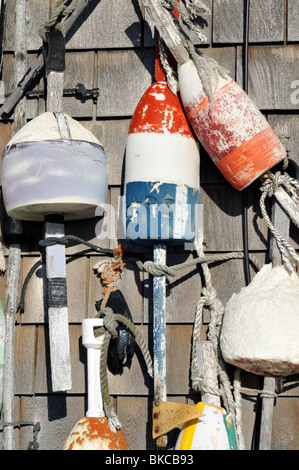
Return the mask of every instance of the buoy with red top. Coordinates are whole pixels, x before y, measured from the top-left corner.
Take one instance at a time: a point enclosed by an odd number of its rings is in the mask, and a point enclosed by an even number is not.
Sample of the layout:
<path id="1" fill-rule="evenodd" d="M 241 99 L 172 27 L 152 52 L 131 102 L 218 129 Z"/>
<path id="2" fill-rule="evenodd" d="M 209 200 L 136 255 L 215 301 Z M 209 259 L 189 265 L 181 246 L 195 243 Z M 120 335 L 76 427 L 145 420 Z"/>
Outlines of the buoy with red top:
<path id="1" fill-rule="evenodd" d="M 183 105 L 190 123 L 199 140 L 217 167 L 234 188 L 238 190 L 244 189 L 259 177 L 286 157 L 286 152 L 279 139 L 265 118 L 242 88 L 226 74 L 215 71 L 215 75 L 212 80 L 215 90 L 213 94 L 213 110 L 211 110 L 209 98 L 206 93 L 194 62 L 190 60 L 181 65 L 178 72 L 180 93 Z"/>
<path id="2" fill-rule="evenodd" d="M 182 244 L 193 241 L 197 231 L 199 203 L 199 147 L 193 135 L 178 97 L 171 92 L 166 82 L 159 60 L 156 61 L 156 82 L 148 88 L 140 100 L 132 117 L 127 140 L 125 172 L 126 234 L 127 240 L 144 244 L 153 245 L 154 264 L 166 265 L 166 244 Z M 154 401 L 167 401 L 166 380 L 166 288 L 165 275 L 160 275 L 153 278 L 153 330 L 154 372 Z M 157 440 L 158 447 L 165 447 L 167 443 L 167 436 L 160 436 Z"/>
<path id="3" fill-rule="evenodd" d="M 140 100 L 132 118 L 127 141 L 125 175 L 125 190 L 127 215 L 126 220 L 126 233 L 127 239 L 148 244 L 152 244 L 160 240 L 180 244 L 193 240 L 196 232 L 196 225 L 197 219 L 195 211 L 199 204 L 199 150 L 180 103 L 179 98 L 172 93 L 165 82 L 159 81 L 149 87 Z"/>

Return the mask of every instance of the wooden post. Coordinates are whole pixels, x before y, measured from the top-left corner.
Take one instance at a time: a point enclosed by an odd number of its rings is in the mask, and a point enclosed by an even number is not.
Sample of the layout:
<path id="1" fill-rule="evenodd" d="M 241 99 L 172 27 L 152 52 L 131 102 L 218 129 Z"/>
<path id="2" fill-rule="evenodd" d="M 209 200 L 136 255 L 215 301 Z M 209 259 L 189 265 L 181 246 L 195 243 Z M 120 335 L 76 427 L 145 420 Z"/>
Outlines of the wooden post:
<path id="1" fill-rule="evenodd" d="M 15 337 L 15 326 L 17 307 L 17 300 L 21 266 L 21 246 L 19 239 L 23 232 L 22 222 L 15 219 L 9 219 L 10 231 L 13 241 L 9 247 L 5 300 L 5 343 L 3 377 L 3 418 L 4 422 L 10 423 L 14 421 L 14 359 Z M 15 12 L 16 16 L 14 44 L 14 86 L 18 83 L 26 71 L 27 67 L 26 32 L 26 0 L 19 0 L 16 4 Z M 25 125 L 27 120 L 26 113 L 26 99 L 24 98 L 18 104 L 15 109 L 14 115 L 13 132 L 14 134 Z M 3 428 L 3 446 L 4 450 L 15 450 L 14 435 L 14 428 L 11 424 Z"/>
<path id="2" fill-rule="evenodd" d="M 273 413 L 274 403 L 274 398 L 270 396 L 268 397 L 263 397 L 262 402 L 262 409 L 260 433 L 260 437 L 259 450 L 271 450 L 272 430 Z M 280 205 L 278 201 L 274 200 L 272 208 L 272 217 L 271 215 L 272 222 L 277 231 L 283 236 L 286 241 L 288 241 L 289 237 L 290 218 L 289 217 Z M 274 237 L 271 237 L 270 244 L 270 257 L 272 261 L 273 267 L 281 265 L 281 254 Z M 263 390 L 265 393 L 270 392 L 270 394 L 275 392 L 277 378 L 271 374 L 265 372 Z"/>
<path id="3" fill-rule="evenodd" d="M 70 350 L 67 298 L 66 277 L 65 246 L 58 244 L 46 248 L 47 295 L 50 349 L 52 388 L 53 392 L 70 390 L 72 388 Z M 64 219 L 62 214 L 48 214 L 45 219 L 45 238 L 52 237 L 59 237 L 64 236 Z"/>
<path id="4" fill-rule="evenodd" d="M 47 295 L 50 349 L 52 388 L 53 392 L 70 390 L 72 387 L 69 330 L 67 300 L 66 275 L 65 245 L 61 244 L 46 246 Z M 54 58 L 56 70 L 52 70 L 53 63 L 50 56 L 48 60 L 49 69 L 47 69 L 47 111 L 57 113 L 57 124 L 62 138 L 70 139 L 69 131 L 63 115 L 59 114 L 62 110 L 62 106 L 64 75 L 64 39 L 59 31 L 48 35 L 49 42 L 52 40 L 52 34 L 55 34 L 53 48 L 57 49 Z M 62 237 L 65 235 L 64 230 L 64 218 L 63 214 L 47 214 L 45 218 L 45 238 L 54 237 Z M 50 52 L 52 48 L 52 44 L 50 44 Z"/>
<path id="5" fill-rule="evenodd" d="M 153 283 L 153 331 L 154 353 L 154 400 L 167 402 L 166 375 L 166 278 L 163 274 L 162 276 L 154 276 Z M 166 249 L 164 245 L 154 245 L 154 264 L 166 264 Z M 156 442 L 158 447 L 166 447 L 167 443 L 167 435 L 158 438 Z"/>
<path id="6" fill-rule="evenodd" d="M 44 54 L 40 53 L 37 58 L 33 64 L 20 78 L 12 93 L 3 105 L 0 111 L 1 115 L 5 116 L 9 115 L 12 110 L 16 105 L 22 98 L 30 83 L 34 78 L 38 76 L 42 69 L 44 65 Z M 75 9 L 71 16 L 64 20 L 63 25 L 66 34 L 71 28 L 83 11 L 93 0 L 79 0 Z"/>

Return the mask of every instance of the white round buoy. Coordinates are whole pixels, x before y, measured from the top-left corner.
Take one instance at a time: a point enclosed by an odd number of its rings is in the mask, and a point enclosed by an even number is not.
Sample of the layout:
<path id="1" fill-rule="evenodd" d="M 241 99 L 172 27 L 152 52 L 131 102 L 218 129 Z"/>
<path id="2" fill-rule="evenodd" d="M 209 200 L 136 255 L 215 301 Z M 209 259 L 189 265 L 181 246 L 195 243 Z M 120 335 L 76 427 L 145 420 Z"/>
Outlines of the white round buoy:
<path id="1" fill-rule="evenodd" d="M 46 213 L 62 213 L 65 220 L 74 220 L 90 218 L 95 216 L 96 208 L 106 203 L 108 190 L 108 183 L 105 152 L 101 144 L 92 133 L 65 113 L 58 113 L 46 112 L 31 121 L 21 128 L 8 143 L 4 150 L 2 165 L 2 184 L 4 204 L 8 215 L 17 219 L 35 221 L 43 221 Z"/>
<path id="2" fill-rule="evenodd" d="M 220 338 L 220 344 L 222 355 L 225 361 L 247 371 L 261 375 L 266 372 L 275 375 L 284 376 L 299 373 L 299 278 L 295 272 L 289 274 L 283 266 L 279 266 L 272 268 L 272 264 L 267 264 L 258 272 L 249 285 L 241 289 L 239 293 L 232 296 L 225 308 Z"/>

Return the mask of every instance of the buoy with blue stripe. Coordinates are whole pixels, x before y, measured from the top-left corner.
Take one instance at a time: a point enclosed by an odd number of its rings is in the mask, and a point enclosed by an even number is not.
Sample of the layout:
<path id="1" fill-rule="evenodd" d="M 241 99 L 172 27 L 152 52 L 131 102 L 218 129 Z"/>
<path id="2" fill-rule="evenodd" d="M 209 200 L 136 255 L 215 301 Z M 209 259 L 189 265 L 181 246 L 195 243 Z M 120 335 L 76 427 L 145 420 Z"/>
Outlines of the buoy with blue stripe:
<path id="1" fill-rule="evenodd" d="M 238 450 L 237 438 L 233 419 L 230 414 L 227 414 L 225 409 L 219 406 L 209 403 L 199 402 L 194 406 L 204 414 L 199 418 L 187 422 L 184 426 L 180 433 L 176 443 L 175 450 Z"/>
<path id="2" fill-rule="evenodd" d="M 126 209 L 126 235 L 127 239 L 146 244 L 153 244 L 160 240 L 175 244 L 193 241 L 197 228 L 199 201 L 199 150 L 180 103 L 179 98 L 172 93 L 165 82 L 156 82 L 146 91 L 139 102 L 131 121 L 126 150 L 125 183 Z"/>
<path id="3" fill-rule="evenodd" d="M 190 128 L 179 99 L 168 87 L 166 81 L 158 79 L 158 75 L 164 77 L 156 59 L 156 77 L 158 81 L 149 87 L 139 101 L 131 121 L 127 140 L 125 174 L 126 232 L 127 240 L 138 243 L 153 245 L 154 264 L 166 264 L 166 244 L 182 244 L 193 241 L 197 232 L 199 201 L 199 148 Z M 167 402 L 166 377 L 166 287 L 165 276 L 161 275 L 153 278 L 153 339 L 154 371 L 154 401 Z M 158 447 L 167 447 L 167 435 L 158 437 L 156 442 Z"/>

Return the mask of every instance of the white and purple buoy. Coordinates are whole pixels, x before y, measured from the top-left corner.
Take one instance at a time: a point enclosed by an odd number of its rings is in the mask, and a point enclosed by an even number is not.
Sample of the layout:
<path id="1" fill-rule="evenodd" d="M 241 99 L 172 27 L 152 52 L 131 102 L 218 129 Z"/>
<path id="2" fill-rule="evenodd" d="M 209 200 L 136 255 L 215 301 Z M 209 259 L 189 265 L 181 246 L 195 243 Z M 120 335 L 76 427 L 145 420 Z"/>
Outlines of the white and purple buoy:
<path id="1" fill-rule="evenodd" d="M 92 218 L 96 215 L 96 209 L 107 202 L 108 185 L 105 153 L 103 147 L 93 134 L 65 113 L 47 112 L 29 122 L 16 133 L 4 149 L 2 164 L 2 185 L 4 206 L 8 215 L 21 220 L 45 222 L 45 238 L 64 236 L 64 221 Z M 56 243 L 46 247 L 47 293 L 52 383 L 52 391 L 62 391 L 71 389 L 70 347 L 69 342 L 66 278 L 65 245 Z"/>

